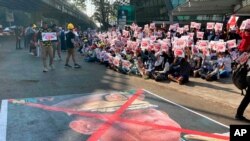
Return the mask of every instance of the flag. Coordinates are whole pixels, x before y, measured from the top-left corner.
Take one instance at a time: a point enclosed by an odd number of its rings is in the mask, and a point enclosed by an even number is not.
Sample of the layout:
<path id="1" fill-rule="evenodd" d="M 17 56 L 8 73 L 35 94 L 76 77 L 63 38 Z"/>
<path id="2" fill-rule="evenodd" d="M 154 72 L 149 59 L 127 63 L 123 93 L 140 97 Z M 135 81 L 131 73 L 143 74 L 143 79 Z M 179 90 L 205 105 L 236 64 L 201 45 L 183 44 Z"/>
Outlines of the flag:
<path id="1" fill-rule="evenodd" d="M 229 20 L 228 22 L 228 26 L 231 28 L 235 27 L 239 18 L 238 16 L 232 15 Z"/>

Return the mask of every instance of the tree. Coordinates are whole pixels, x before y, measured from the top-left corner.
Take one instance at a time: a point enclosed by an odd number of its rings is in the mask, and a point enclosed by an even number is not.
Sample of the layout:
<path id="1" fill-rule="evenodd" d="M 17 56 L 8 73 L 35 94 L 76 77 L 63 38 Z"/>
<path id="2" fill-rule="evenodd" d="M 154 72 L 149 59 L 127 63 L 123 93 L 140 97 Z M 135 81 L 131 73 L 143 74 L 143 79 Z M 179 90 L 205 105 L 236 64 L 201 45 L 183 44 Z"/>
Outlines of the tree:
<path id="1" fill-rule="evenodd" d="M 93 15 L 93 19 L 99 22 L 99 24 L 100 22 L 103 29 L 108 29 L 106 28 L 110 27 L 110 19 L 112 15 L 113 11 L 113 6 L 110 2 L 109 0 L 92 0 L 92 3 L 95 5 L 96 9 L 95 13 Z"/>
<path id="2" fill-rule="evenodd" d="M 85 10 L 86 8 L 86 6 L 85 1 L 87 0 L 68 0 L 69 3 L 71 3 L 78 8 L 81 9 Z"/>

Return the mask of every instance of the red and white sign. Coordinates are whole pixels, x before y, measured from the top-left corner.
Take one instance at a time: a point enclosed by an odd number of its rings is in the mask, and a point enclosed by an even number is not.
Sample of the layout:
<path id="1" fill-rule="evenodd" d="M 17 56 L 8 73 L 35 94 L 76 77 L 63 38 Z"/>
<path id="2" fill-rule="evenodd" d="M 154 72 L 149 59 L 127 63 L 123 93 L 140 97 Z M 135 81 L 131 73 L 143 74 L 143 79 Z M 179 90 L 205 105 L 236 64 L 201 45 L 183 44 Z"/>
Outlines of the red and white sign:
<path id="1" fill-rule="evenodd" d="M 182 28 L 178 27 L 177 30 L 178 33 L 183 34 L 184 32 L 184 28 Z"/>
<path id="2" fill-rule="evenodd" d="M 126 60 L 122 60 L 122 66 L 128 69 L 131 69 L 129 68 L 133 65 L 128 61 Z"/>
<path id="3" fill-rule="evenodd" d="M 201 23 L 195 23 L 195 28 L 197 29 L 201 29 Z"/>
<path id="4" fill-rule="evenodd" d="M 210 43 L 206 40 L 201 40 L 197 42 L 197 45 L 200 50 L 203 50 L 204 48 L 208 48 L 209 44 Z"/>
<path id="5" fill-rule="evenodd" d="M 108 60 L 110 64 L 113 64 L 114 57 L 109 54 L 108 56 Z"/>
<path id="6" fill-rule="evenodd" d="M 215 31 L 222 31 L 223 27 L 223 23 L 216 23 L 214 27 Z"/>
<path id="7" fill-rule="evenodd" d="M 151 36 L 150 39 L 150 41 L 155 42 L 157 38 L 156 36 Z"/>
<path id="8" fill-rule="evenodd" d="M 123 30 L 123 36 L 128 37 L 129 37 L 129 31 Z"/>
<path id="9" fill-rule="evenodd" d="M 203 39 L 204 33 L 205 32 L 197 32 L 197 38 L 199 39 Z"/>
<path id="10" fill-rule="evenodd" d="M 155 29 L 156 28 L 155 23 L 151 23 L 150 25 L 150 29 Z"/>
<path id="11" fill-rule="evenodd" d="M 193 46 L 192 49 L 192 54 L 198 54 L 199 53 L 199 49 L 195 46 Z"/>
<path id="12" fill-rule="evenodd" d="M 174 54 L 176 57 L 180 57 L 184 58 L 185 56 L 185 54 L 183 50 L 181 49 L 176 49 L 174 50 Z"/>
<path id="13" fill-rule="evenodd" d="M 210 41 L 209 44 L 209 48 L 215 51 L 217 51 L 217 46 L 216 45 L 217 41 Z"/>
<path id="14" fill-rule="evenodd" d="M 185 31 L 189 31 L 189 25 L 185 25 L 184 28 Z"/>
<path id="15" fill-rule="evenodd" d="M 162 51 L 167 52 L 168 52 L 168 43 L 163 41 L 161 42 L 159 43 L 161 43 L 161 47 Z"/>
<path id="16" fill-rule="evenodd" d="M 208 49 L 207 48 L 203 48 L 202 52 L 203 50 L 203 55 L 208 56 L 210 56 L 210 53 Z"/>
<path id="17" fill-rule="evenodd" d="M 217 42 L 216 45 L 217 51 L 220 52 L 225 52 L 226 50 L 226 42 Z"/>
<path id="18" fill-rule="evenodd" d="M 193 39 L 194 35 L 194 34 L 195 33 L 192 32 L 188 33 L 189 38 L 192 39 Z"/>
<path id="19" fill-rule="evenodd" d="M 149 46 L 149 42 L 150 43 L 148 39 L 142 39 L 141 44 L 141 49 L 146 50 L 147 50 Z"/>
<path id="20" fill-rule="evenodd" d="M 248 20 L 243 21 L 240 27 L 240 30 L 250 29 L 250 19 L 246 19 Z"/>
<path id="21" fill-rule="evenodd" d="M 134 40 L 131 44 L 132 51 L 133 50 L 137 50 L 137 49 L 139 45 L 139 43 L 135 41 Z"/>
<path id="22" fill-rule="evenodd" d="M 236 40 L 237 39 L 235 39 L 227 41 L 227 46 L 229 49 L 237 47 Z"/>
<path id="23" fill-rule="evenodd" d="M 43 32 L 42 35 L 42 41 L 52 41 L 57 40 L 57 33 L 55 32 Z"/>
<path id="24" fill-rule="evenodd" d="M 170 25 L 169 27 L 169 31 L 172 31 L 170 30 L 176 31 L 177 29 L 176 25 Z"/>
<path id="25" fill-rule="evenodd" d="M 210 30 L 214 29 L 215 23 L 211 22 L 208 22 L 207 25 L 206 29 L 209 29 Z"/>
<path id="26" fill-rule="evenodd" d="M 239 18 L 238 16 L 232 15 L 229 20 L 228 22 L 228 26 L 231 28 L 234 28 L 236 25 Z"/>
<path id="27" fill-rule="evenodd" d="M 196 22 L 191 22 L 190 27 L 191 28 L 196 28 Z"/>
<path id="28" fill-rule="evenodd" d="M 116 57 L 114 57 L 113 62 L 114 65 L 118 67 L 120 64 L 120 58 Z"/>
<path id="29" fill-rule="evenodd" d="M 187 41 L 186 40 L 181 38 L 177 38 L 174 42 L 174 48 L 179 49 L 184 49 L 187 45 Z"/>
<path id="30" fill-rule="evenodd" d="M 155 43 L 154 46 L 154 50 L 155 52 L 159 52 L 161 49 L 161 44 L 159 43 Z"/>
<path id="31" fill-rule="evenodd" d="M 236 63 L 237 62 L 241 64 L 243 64 L 248 61 L 249 55 L 247 52 L 244 52 L 243 54 L 236 59 Z"/>

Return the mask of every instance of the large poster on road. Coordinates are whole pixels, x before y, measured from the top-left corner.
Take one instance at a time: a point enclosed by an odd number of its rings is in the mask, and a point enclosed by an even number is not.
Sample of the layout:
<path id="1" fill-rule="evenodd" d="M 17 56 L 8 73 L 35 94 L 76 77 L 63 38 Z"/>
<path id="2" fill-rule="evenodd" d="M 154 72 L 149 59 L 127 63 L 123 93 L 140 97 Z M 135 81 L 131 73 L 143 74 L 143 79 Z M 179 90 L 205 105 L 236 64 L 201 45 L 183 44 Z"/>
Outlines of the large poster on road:
<path id="1" fill-rule="evenodd" d="M 160 97 L 145 90 L 132 90 L 120 92 L 112 92 L 100 94 L 85 94 L 35 98 L 15 99 L 7 100 L 8 104 L 6 111 L 2 115 L 7 115 L 8 122 L 2 121 L 7 123 L 6 131 L 6 141 L 18 141 L 21 139 L 27 141 L 43 141 L 47 140 L 74 141 L 160 141 L 185 141 L 200 140 L 204 141 L 214 140 L 219 141 L 228 140 L 229 138 L 225 133 L 229 132 L 229 128 L 221 124 L 196 113 L 186 108 Z"/>

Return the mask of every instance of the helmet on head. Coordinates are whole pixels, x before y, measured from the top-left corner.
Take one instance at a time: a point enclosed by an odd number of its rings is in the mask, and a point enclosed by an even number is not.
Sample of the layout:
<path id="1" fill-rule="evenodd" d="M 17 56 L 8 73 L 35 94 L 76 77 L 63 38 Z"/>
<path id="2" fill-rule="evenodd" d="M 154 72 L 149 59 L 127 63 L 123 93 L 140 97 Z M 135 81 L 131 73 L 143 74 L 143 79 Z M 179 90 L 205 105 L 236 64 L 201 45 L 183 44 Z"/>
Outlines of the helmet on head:
<path id="1" fill-rule="evenodd" d="M 71 23 L 70 22 L 67 26 L 68 30 L 73 30 L 74 29 L 74 25 Z"/>
<path id="2" fill-rule="evenodd" d="M 37 27 L 34 23 L 32 26 L 32 28 L 36 28 Z"/>

